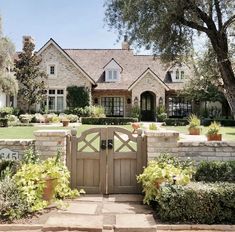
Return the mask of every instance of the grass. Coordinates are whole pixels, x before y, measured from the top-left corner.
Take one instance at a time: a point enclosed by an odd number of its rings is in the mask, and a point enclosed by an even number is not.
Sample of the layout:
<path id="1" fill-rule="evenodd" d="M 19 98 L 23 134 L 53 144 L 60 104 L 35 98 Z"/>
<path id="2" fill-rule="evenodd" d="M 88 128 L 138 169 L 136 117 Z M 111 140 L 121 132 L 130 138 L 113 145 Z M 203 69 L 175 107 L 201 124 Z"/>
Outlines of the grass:
<path id="1" fill-rule="evenodd" d="M 34 137 L 33 132 L 39 130 L 62 130 L 66 129 L 67 130 L 71 130 L 72 128 L 73 127 L 69 127 L 65 128 L 61 126 L 57 127 L 43 126 L 27 126 L 29 127 L 26 126 L 22 127 L 14 127 L 0 128 L 0 139 L 34 139 Z M 84 131 L 91 128 L 98 127 L 103 127 L 100 125 L 101 126 L 87 125 L 82 125 L 78 127 L 76 127 L 78 132 L 78 136 Z M 131 126 L 129 125 L 124 125 L 126 126 L 121 126 L 119 127 L 125 128 L 129 130 L 131 130 Z"/>
<path id="2" fill-rule="evenodd" d="M 222 139 L 226 141 L 235 141 L 235 127 L 221 127 L 221 129 Z M 177 131 L 181 133 L 188 134 L 188 130 L 186 126 L 165 126 L 163 127 L 170 130 L 174 130 Z M 204 135 L 205 135 L 208 129 L 208 127 L 202 127 L 202 130 L 201 134 Z"/>

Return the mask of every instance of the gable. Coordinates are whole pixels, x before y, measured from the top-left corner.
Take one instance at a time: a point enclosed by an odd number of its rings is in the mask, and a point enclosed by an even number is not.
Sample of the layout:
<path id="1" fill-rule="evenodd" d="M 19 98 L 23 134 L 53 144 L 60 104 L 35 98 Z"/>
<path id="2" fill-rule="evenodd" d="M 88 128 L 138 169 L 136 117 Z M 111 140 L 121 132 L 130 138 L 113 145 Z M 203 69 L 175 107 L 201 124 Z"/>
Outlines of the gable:
<path id="1" fill-rule="evenodd" d="M 78 65 L 64 50 L 51 38 L 37 53 L 37 55 L 41 56 L 48 48 L 53 47 L 69 62 L 81 73 L 82 73 L 85 78 L 87 78 L 87 79 L 90 83 L 94 85 L 95 83 L 95 81 Z"/>

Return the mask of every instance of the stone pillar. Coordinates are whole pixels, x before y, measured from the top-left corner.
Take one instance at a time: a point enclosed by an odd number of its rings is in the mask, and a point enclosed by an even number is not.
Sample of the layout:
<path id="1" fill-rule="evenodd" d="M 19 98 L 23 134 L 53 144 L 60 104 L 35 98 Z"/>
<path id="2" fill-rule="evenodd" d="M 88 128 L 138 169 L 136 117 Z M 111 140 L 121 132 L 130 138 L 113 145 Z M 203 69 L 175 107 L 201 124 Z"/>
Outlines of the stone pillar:
<path id="1" fill-rule="evenodd" d="M 170 131 L 146 131 L 145 133 L 147 137 L 147 153 L 148 161 L 153 159 L 161 154 L 166 153 L 172 154 L 176 154 L 177 156 L 178 151 L 177 142 L 179 139 L 179 134 L 178 132 Z"/>
<path id="2" fill-rule="evenodd" d="M 50 157 L 52 157 L 56 155 L 57 151 L 60 151 L 62 154 L 62 160 L 66 161 L 65 160 L 66 156 L 66 138 L 69 133 L 69 131 L 67 130 L 39 130 L 34 132 L 35 140 L 35 149 L 40 153 L 42 161 Z"/>

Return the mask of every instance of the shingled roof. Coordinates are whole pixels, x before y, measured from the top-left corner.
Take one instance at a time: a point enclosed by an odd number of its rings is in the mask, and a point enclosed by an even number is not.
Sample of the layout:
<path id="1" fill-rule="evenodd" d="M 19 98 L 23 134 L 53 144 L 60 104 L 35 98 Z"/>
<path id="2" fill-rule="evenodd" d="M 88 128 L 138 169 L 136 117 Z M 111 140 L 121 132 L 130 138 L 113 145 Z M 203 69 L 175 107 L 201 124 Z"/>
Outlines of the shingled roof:
<path id="1" fill-rule="evenodd" d="M 114 49 L 64 49 L 65 52 L 88 73 L 91 78 L 97 83 L 97 87 L 95 89 L 99 90 L 108 89 L 116 89 L 127 90 L 132 83 L 149 67 L 161 80 L 164 80 L 166 73 L 166 69 L 163 63 L 161 63 L 160 58 L 151 56 L 143 55 L 134 55 L 132 50 Z M 123 69 L 121 76 L 120 82 L 110 83 L 104 82 L 104 66 L 113 58 Z"/>

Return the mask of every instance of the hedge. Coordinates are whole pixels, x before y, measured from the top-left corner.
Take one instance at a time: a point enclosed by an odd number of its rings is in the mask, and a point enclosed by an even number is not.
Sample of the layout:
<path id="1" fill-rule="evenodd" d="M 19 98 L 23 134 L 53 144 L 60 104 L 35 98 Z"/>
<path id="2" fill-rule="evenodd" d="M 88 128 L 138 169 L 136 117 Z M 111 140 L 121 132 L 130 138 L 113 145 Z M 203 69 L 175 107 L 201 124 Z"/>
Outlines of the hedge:
<path id="1" fill-rule="evenodd" d="M 8 119 L 6 118 L 0 118 L 0 127 L 8 127 Z"/>
<path id="2" fill-rule="evenodd" d="M 159 194 L 157 198 L 157 204 L 156 211 L 162 221 L 175 222 L 186 223 L 214 224 L 223 223 L 235 223 L 235 183 L 221 182 L 216 183 L 204 184 L 199 182 L 197 183 L 192 183 L 186 186 L 172 185 L 165 186 L 161 187 Z"/>
<path id="3" fill-rule="evenodd" d="M 125 117 L 114 117 L 96 118 L 86 117 L 82 117 L 81 119 L 81 123 L 84 124 L 102 125 L 124 125 L 128 124 L 132 122 L 137 122 L 138 120 L 137 118 Z"/>
<path id="4" fill-rule="evenodd" d="M 177 118 L 168 118 L 164 120 L 166 125 L 169 126 L 184 126 L 188 124 L 188 120 L 187 119 Z"/>
<path id="5" fill-rule="evenodd" d="M 202 161 L 197 168 L 195 175 L 195 180 L 198 181 L 212 182 L 221 181 L 228 181 L 235 182 L 235 161 Z"/>
<path id="6" fill-rule="evenodd" d="M 224 127 L 229 126 L 235 126 L 235 120 L 231 119 L 220 119 L 216 120 L 210 119 L 202 119 L 201 122 L 203 126 L 208 126 L 213 122 L 215 121 L 221 124 L 221 126 L 226 126 Z"/>

